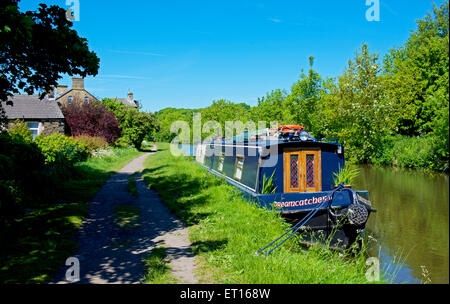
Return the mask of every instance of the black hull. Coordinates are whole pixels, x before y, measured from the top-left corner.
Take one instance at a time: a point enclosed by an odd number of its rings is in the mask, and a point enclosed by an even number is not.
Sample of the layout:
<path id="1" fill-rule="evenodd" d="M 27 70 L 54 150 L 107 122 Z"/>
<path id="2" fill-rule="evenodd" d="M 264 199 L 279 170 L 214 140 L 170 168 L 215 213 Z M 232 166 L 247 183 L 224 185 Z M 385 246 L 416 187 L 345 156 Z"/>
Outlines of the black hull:
<path id="1" fill-rule="evenodd" d="M 301 242 L 305 245 L 309 245 L 318 243 L 329 246 L 330 248 L 340 250 L 348 250 L 353 244 L 357 245 L 356 241 L 359 235 L 365 231 L 365 226 L 355 226 L 345 222 L 345 220 L 341 220 L 345 224 L 337 224 L 337 222 L 330 214 L 327 210 L 320 210 L 308 221 L 306 225 L 297 232 L 300 236 Z M 294 225 L 303 219 L 308 213 L 304 212 L 298 212 L 300 213 L 283 214 L 282 216 L 289 224 Z"/>

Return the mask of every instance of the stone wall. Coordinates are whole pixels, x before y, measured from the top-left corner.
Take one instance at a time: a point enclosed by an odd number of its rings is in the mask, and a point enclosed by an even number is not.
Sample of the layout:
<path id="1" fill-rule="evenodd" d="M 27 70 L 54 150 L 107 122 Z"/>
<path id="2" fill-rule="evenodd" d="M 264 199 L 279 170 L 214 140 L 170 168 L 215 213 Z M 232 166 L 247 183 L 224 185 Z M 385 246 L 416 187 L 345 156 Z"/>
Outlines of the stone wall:
<path id="1" fill-rule="evenodd" d="M 27 120 L 23 121 L 24 123 L 31 122 L 40 122 L 39 130 L 39 134 L 41 135 L 48 136 L 54 134 L 65 134 L 65 122 L 63 119 L 57 120 L 59 119 L 47 120 L 41 120 L 35 119 L 37 120 Z M 8 129 L 11 129 L 14 123 L 14 120 L 8 122 Z"/>
<path id="2" fill-rule="evenodd" d="M 43 121 L 42 124 L 42 129 L 41 134 L 45 136 L 48 136 L 56 133 L 63 134 L 65 133 L 65 125 L 64 121 Z"/>

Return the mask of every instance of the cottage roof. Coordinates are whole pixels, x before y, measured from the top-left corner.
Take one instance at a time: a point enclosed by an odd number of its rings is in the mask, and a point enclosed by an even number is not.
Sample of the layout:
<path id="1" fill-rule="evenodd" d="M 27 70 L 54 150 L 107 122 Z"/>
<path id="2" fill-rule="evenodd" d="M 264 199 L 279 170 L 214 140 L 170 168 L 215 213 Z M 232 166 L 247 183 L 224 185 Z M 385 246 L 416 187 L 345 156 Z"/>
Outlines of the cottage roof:
<path id="1" fill-rule="evenodd" d="M 5 111 L 7 118 L 14 119 L 18 118 L 23 119 L 63 119 L 64 116 L 55 100 L 50 100 L 45 98 L 41 100 L 38 95 L 15 95 L 7 99 L 12 101 L 14 105 L 6 105 L 6 102 L 1 102 L 1 105 Z"/>
<path id="2" fill-rule="evenodd" d="M 129 98 L 111 98 L 117 101 L 115 102 L 119 102 L 124 104 L 128 106 L 131 106 L 137 108 L 138 106 L 136 102 L 136 101 L 128 99 Z"/>

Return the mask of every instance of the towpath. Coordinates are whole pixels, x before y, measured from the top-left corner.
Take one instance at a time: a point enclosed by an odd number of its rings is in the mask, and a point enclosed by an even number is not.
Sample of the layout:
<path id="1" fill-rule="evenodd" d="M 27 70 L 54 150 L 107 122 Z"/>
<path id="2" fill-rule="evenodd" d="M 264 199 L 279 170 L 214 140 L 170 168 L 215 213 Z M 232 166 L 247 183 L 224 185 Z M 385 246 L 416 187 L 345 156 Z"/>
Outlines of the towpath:
<path id="1" fill-rule="evenodd" d="M 140 173 L 144 168 L 143 163 L 146 158 L 156 151 L 154 151 L 138 157 L 125 166 L 116 174 L 112 176 L 89 203 L 90 209 L 78 234 L 78 251 L 74 256 L 80 260 L 80 283 L 141 283 L 145 272 L 143 257 L 150 253 L 152 249 L 163 245 L 168 255 L 171 271 L 180 283 L 198 283 L 194 274 L 195 264 L 195 259 L 191 252 L 187 229 L 179 219 L 171 213 L 154 190 L 148 188 L 142 178 Z M 136 229 L 124 229 L 118 226 L 115 220 L 115 208 L 122 205 L 137 206 L 140 210 L 140 222 Z M 132 196 L 127 189 L 129 176 L 136 172 L 136 187 L 139 193 L 138 197 Z M 54 283 L 68 283 L 64 277 L 69 266 L 63 266 L 60 271 Z"/>

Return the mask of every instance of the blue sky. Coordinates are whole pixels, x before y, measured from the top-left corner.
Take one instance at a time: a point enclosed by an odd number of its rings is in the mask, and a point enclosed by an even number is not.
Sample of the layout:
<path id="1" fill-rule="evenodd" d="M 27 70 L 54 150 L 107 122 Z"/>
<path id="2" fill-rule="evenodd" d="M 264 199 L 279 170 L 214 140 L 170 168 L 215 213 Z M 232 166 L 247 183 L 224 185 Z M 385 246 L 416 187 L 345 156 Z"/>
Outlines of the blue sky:
<path id="1" fill-rule="evenodd" d="M 80 5 L 80 20 L 73 23 L 80 36 L 88 39 L 90 48 L 95 51 L 101 60 L 99 74 L 95 77 L 86 77 L 85 84 L 87 90 L 98 97 L 126 97 L 129 89 L 133 92 L 135 99 L 140 100 L 145 110 L 154 112 L 167 107 L 196 108 L 208 106 L 214 100 L 222 98 L 236 102 L 245 102 L 253 106 L 257 104 L 257 98 L 276 88 L 287 89 L 298 79 L 301 68 L 308 69 L 308 57 L 312 55 L 315 59 L 314 68 L 323 76 L 335 77 L 342 73 L 349 59 L 354 58 L 355 50 L 367 41 L 371 52 L 379 52 L 381 57 L 392 48 L 401 46 L 415 27 L 415 21 L 432 11 L 432 2 L 439 4 L 443 1 L 417 0 L 380 0 L 380 22 L 370 22 L 366 21 L 366 12 L 369 8 L 364 0 L 333 1 L 329 0 L 317 1 L 245 1 L 219 0 L 199 1 L 152 1 L 78 0 Z M 72 5 L 66 5 L 66 0 L 22 0 L 19 7 L 23 10 L 35 10 L 38 3 L 55 4 L 68 9 Z M 60 83 L 71 85 L 70 77 L 65 76 Z"/>

